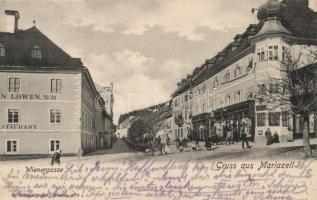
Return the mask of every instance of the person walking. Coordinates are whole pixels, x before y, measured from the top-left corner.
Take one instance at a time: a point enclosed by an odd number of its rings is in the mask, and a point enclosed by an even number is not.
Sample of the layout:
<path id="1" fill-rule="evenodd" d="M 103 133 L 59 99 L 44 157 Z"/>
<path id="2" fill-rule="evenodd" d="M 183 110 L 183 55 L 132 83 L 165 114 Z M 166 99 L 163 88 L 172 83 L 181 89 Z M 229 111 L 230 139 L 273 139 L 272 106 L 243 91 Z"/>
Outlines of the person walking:
<path id="1" fill-rule="evenodd" d="M 244 143 L 246 143 L 247 148 L 251 148 L 251 146 L 249 146 L 249 144 L 247 140 L 247 135 L 245 131 L 243 131 L 241 135 L 242 145 L 242 149 L 244 149 Z"/>
<path id="2" fill-rule="evenodd" d="M 62 152 L 60 148 L 59 150 L 58 150 L 55 152 L 54 153 L 52 156 L 51 165 L 53 166 L 55 163 L 60 164 L 60 162 L 61 152 Z"/>
<path id="3" fill-rule="evenodd" d="M 267 140 L 266 145 L 271 145 L 272 143 L 272 134 L 270 130 L 270 129 L 269 127 L 265 133 L 266 138 Z"/>
<path id="4" fill-rule="evenodd" d="M 273 134 L 273 139 L 274 143 L 280 143 L 279 138 L 279 136 L 277 132 L 275 130 L 274 136 Z"/>

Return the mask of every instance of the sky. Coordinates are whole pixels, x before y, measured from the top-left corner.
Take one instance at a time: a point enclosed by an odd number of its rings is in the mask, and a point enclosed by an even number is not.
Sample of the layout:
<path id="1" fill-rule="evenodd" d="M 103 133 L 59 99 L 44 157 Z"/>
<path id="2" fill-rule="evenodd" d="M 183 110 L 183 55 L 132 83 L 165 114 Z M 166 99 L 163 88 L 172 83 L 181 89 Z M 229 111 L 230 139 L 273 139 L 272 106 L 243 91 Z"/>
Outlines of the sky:
<path id="1" fill-rule="evenodd" d="M 170 96 L 177 88 L 177 82 L 192 72 L 194 68 L 202 65 L 206 60 L 214 56 L 233 40 L 234 36 L 239 33 L 243 33 L 249 24 L 257 22 L 256 18 L 251 12 L 251 8 L 257 8 L 267 0 L 75 0 L 0 0 L 0 16 L 4 16 L 2 12 L 6 9 L 18 10 L 20 14 L 19 28 L 27 29 L 33 26 L 33 20 L 36 20 L 36 27 L 56 44 L 73 57 L 79 57 L 90 72 L 95 82 L 102 86 L 109 86 L 112 81 L 114 85 L 114 122 L 116 123 L 120 115 L 127 112 L 170 100 Z"/>

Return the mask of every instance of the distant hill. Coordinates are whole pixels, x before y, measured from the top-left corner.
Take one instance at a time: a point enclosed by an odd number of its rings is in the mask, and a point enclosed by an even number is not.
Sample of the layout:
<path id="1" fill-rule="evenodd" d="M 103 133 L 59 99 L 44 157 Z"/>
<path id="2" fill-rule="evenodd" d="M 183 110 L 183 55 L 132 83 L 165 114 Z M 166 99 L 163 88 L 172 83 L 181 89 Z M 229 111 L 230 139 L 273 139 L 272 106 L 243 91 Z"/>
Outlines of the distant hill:
<path id="1" fill-rule="evenodd" d="M 149 107 L 143 109 L 137 110 L 132 111 L 128 113 L 120 115 L 118 123 L 119 125 L 123 123 L 133 122 L 139 119 L 143 120 L 145 122 L 151 127 L 157 122 L 168 117 L 172 115 L 172 112 L 170 102 L 165 102 L 160 104 Z"/>

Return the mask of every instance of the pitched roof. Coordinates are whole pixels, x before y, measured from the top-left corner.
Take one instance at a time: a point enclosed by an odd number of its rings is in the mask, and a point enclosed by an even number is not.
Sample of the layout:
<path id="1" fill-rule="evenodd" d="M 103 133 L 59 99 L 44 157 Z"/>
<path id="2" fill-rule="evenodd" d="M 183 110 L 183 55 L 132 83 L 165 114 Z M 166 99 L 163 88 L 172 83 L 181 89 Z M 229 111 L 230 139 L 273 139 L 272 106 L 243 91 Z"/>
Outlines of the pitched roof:
<path id="1" fill-rule="evenodd" d="M 250 37 L 256 35 L 261 29 L 263 25 L 263 21 L 261 21 L 257 24 L 251 24 L 246 30 L 243 34 L 237 34 L 233 41 L 228 45 L 219 53 L 211 59 L 216 59 L 216 63 L 205 68 L 203 66 L 199 67 L 196 67 L 193 74 L 194 76 L 191 80 L 179 86 L 178 89 L 170 96 L 174 97 L 190 89 L 190 88 L 198 85 L 209 78 L 213 76 L 220 71 L 224 69 L 246 52 L 252 50 L 250 43 Z M 284 0 L 281 2 L 287 5 L 288 10 L 287 14 L 282 16 L 282 24 L 293 36 L 303 38 L 307 38 L 306 43 L 312 42 L 308 39 L 317 39 L 317 13 L 310 9 L 308 5 L 307 1 L 301 0 Z M 227 50 L 231 47 L 237 47 L 234 51 L 230 52 Z M 217 59 L 219 55 L 222 56 L 221 60 Z M 302 39 L 300 42 L 303 43 Z"/>
<path id="2" fill-rule="evenodd" d="M 71 69 L 75 67 L 77 68 L 82 66 L 81 60 L 78 58 L 73 58 L 65 52 L 55 44 L 41 32 L 35 27 L 25 30 L 18 30 L 14 33 L 0 32 L 0 43 L 4 46 L 6 55 L 4 57 L 0 57 L 0 65 L 5 66 L 19 66 L 42 67 L 46 66 L 61 69 Z M 32 48 L 36 45 L 40 46 L 41 52 L 41 59 L 32 59 L 31 54 Z"/>

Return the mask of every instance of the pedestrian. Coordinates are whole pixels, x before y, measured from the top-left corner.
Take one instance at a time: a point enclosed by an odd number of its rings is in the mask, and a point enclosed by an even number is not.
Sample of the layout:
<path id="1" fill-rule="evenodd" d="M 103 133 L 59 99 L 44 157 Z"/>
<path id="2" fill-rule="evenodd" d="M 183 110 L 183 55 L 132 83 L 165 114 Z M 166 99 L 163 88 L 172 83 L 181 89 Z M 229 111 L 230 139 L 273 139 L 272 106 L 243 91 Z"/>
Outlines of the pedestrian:
<path id="1" fill-rule="evenodd" d="M 274 143 L 280 143 L 279 138 L 279 136 L 277 132 L 275 130 L 274 136 L 273 134 L 273 139 Z"/>
<path id="2" fill-rule="evenodd" d="M 53 155 L 52 156 L 51 165 L 53 166 L 55 163 L 60 164 L 61 150 L 60 148 L 59 150 L 55 151 Z"/>
<path id="3" fill-rule="evenodd" d="M 177 135 L 177 138 L 175 140 L 175 144 L 177 149 L 179 149 L 180 141 L 179 137 Z"/>
<path id="4" fill-rule="evenodd" d="M 167 135 L 166 144 L 169 145 L 170 143 L 170 138 L 168 134 Z"/>
<path id="5" fill-rule="evenodd" d="M 288 137 L 287 141 L 290 142 L 294 141 L 293 134 L 293 132 L 289 126 L 288 128 Z"/>
<path id="6" fill-rule="evenodd" d="M 83 150 L 81 148 L 79 148 L 77 156 L 79 160 L 82 156 L 83 152 Z"/>
<path id="7" fill-rule="evenodd" d="M 267 140 L 266 145 L 271 145 L 272 143 L 272 134 L 270 130 L 270 129 L 269 127 L 265 133 L 266 138 Z"/>
<path id="8" fill-rule="evenodd" d="M 230 130 L 228 130 L 226 141 L 226 145 L 228 141 L 229 145 L 231 144 L 231 141 L 233 143 L 232 139 L 233 141 L 233 132 Z"/>
<path id="9" fill-rule="evenodd" d="M 249 144 L 247 140 L 247 136 L 246 132 L 242 132 L 241 137 L 242 143 L 242 147 L 244 150 L 244 143 L 246 143 L 247 147 L 247 148 L 251 148 L 251 146 L 249 146 Z"/>

